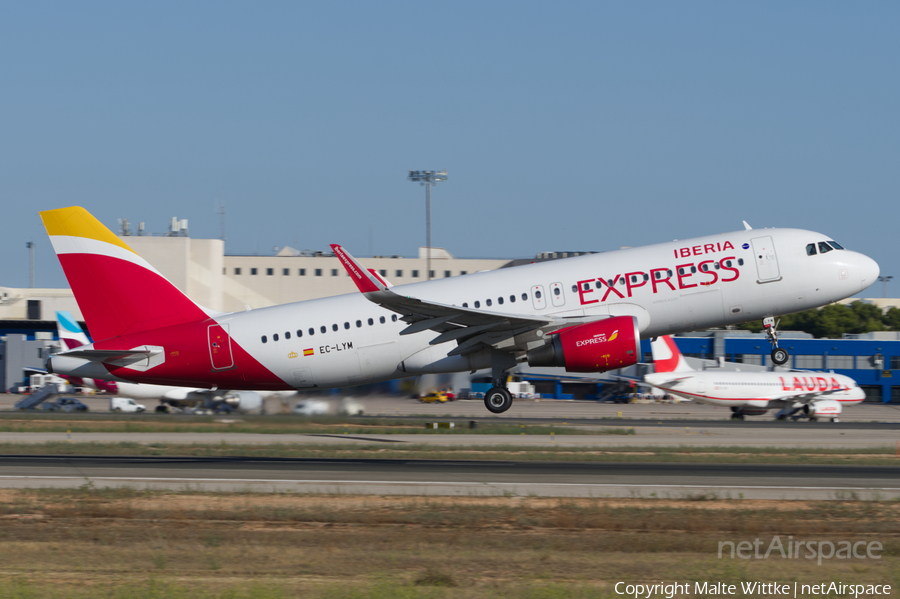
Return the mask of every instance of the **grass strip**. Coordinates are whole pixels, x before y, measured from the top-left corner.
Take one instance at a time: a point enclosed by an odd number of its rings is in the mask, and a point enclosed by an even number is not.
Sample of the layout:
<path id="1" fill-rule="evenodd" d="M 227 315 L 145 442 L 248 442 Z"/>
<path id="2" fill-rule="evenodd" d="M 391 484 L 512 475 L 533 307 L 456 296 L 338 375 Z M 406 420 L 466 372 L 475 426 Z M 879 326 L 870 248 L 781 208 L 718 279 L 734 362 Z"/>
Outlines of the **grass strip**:
<path id="1" fill-rule="evenodd" d="M 751 448 L 725 446 L 635 447 L 558 447 L 548 442 L 546 447 L 508 445 L 502 446 L 441 446 L 406 443 L 290 444 L 244 445 L 223 443 L 215 444 L 184 444 L 120 442 L 115 443 L 58 441 L 45 443 L 0 443 L 0 455 L 74 455 L 239 457 L 312 458 L 446 459 L 463 460 L 547 461 L 658 463 L 777 464 L 807 464 L 900 466 L 900 459 L 895 456 L 893 447 L 851 449 L 805 448 L 801 449 Z"/>

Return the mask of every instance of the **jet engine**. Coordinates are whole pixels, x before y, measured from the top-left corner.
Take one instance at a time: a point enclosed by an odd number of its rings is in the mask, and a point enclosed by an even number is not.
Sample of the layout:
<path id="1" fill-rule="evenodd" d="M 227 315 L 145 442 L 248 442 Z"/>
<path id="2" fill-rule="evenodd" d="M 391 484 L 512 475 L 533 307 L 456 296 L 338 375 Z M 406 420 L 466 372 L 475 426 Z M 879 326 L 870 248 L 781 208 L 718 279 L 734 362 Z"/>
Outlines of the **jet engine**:
<path id="1" fill-rule="evenodd" d="M 842 406 L 840 402 L 833 400 L 821 400 L 813 403 L 805 405 L 803 409 L 804 414 L 808 415 L 811 421 L 820 418 L 826 418 L 836 422 L 842 411 Z"/>
<path id="2" fill-rule="evenodd" d="M 262 407 L 263 400 L 262 396 L 258 393 L 250 391 L 231 391 L 222 398 L 222 402 L 235 410 L 242 412 L 246 412 L 258 410 Z"/>
<path id="3" fill-rule="evenodd" d="M 527 354 L 528 365 L 535 367 L 563 367 L 570 372 L 603 372 L 636 364 L 641 358 L 640 335 L 636 318 L 632 316 L 617 316 L 593 322 L 562 329 L 553 333 L 553 338 L 546 344 L 531 350 Z"/>

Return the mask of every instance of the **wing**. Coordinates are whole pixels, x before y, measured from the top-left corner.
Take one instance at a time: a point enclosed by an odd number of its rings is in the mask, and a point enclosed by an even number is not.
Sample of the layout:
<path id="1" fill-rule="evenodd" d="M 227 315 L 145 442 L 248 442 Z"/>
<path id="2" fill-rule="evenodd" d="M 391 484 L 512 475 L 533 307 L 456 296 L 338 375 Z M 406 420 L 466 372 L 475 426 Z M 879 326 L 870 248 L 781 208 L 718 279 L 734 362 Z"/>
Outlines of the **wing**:
<path id="1" fill-rule="evenodd" d="M 773 399 L 785 401 L 795 401 L 803 403 L 808 403 L 818 399 L 826 398 L 833 394 L 845 391 L 845 389 L 833 389 L 829 390 L 799 393 L 795 395 L 791 395 L 781 396 Z"/>
<path id="2" fill-rule="evenodd" d="M 444 304 L 397 294 L 381 279 L 364 268 L 345 249 L 334 243 L 331 247 L 363 295 L 372 302 L 401 315 L 401 320 L 410 324 L 399 334 L 407 335 L 429 330 L 439 333 L 429 344 L 434 345 L 456 340 L 459 345 L 448 355 L 459 355 L 479 350 L 483 346 L 496 346 L 503 343 L 503 348 L 513 351 L 526 349 L 529 341 L 538 341 L 545 335 L 559 329 L 600 319 L 596 316 L 567 318 L 527 316 L 485 311 Z"/>

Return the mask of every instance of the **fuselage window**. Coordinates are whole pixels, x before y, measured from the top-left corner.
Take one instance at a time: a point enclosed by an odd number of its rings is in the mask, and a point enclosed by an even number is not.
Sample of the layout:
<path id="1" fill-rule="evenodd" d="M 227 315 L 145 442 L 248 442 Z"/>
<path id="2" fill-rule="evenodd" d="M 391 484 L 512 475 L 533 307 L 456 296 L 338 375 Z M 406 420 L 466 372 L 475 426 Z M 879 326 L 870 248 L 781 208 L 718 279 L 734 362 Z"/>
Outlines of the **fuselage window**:
<path id="1" fill-rule="evenodd" d="M 673 274 L 671 270 L 667 270 L 667 274 L 669 277 L 673 276 Z"/>
<path id="2" fill-rule="evenodd" d="M 645 273 L 641 276 L 643 276 L 643 279 L 645 282 L 649 280 L 649 275 Z"/>
<path id="3" fill-rule="evenodd" d="M 386 323 L 384 315 L 379 318 L 379 322 L 382 324 Z"/>
<path id="4" fill-rule="evenodd" d="M 527 293 L 522 293 L 522 295 L 521 296 L 523 301 L 527 301 Z"/>
<path id="5" fill-rule="evenodd" d="M 598 279 L 595 283 L 595 287 L 598 289 L 600 289 L 602 286 L 601 280 Z"/>
<path id="6" fill-rule="evenodd" d="M 685 271 L 684 268 L 679 268 L 678 271 L 679 275 L 684 275 Z"/>
<path id="7" fill-rule="evenodd" d="M 620 277 L 619 282 L 619 284 L 624 285 L 625 283 L 625 279 L 624 277 Z"/>
<path id="8" fill-rule="evenodd" d="M 477 301 L 474 302 L 474 306 L 477 310 L 477 308 L 480 308 L 480 301 L 475 300 Z"/>
<path id="9" fill-rule="evenodd" d="M 637 281 L 637 277 L 634 275 L 631 276 L 631 281 L 632 283 L 636 283 Z"/>
<path id="10" fill-rule="evenodd" d="M 362 326 L 362 322 L 361 320 L 357 320 L 356 322 L 356 326 L 357 328 L 361 328 Z"/>
<path id="11" fill-rule="evenodd" d="M 516 302 L 516 298 L 515 295 L 511 295 L 510 294 L 509 299 L 511 303 L 515 303 Z"/>
<path id="12" fill-rule="evenodd" d="M 466 302 L 465 302 L 461 305 L 463 306 L 461 307 L 468 308 L 468 303 Z"/>
<path id="13" fill-rule="evenodd" d="M 554 291 L 554 295 L 559 296 L 561 292 L 559 287 L 556 287 L 552 290 Z"/>
<path id="14" fill-rule="evenodd" d="M 296 332 L 297 337 L 299 338 L 303 336 L 303 331 L 300 329 L 299 328 Z"/>
<path id="15" fill-rule="evenodd" d="M 578 289 L 577 285 L 572 285 L 572 291 L 573 293 L 578 291 Z"/>
<path id="16" fill-rule="evenodd" d="M 345 322 L 344 325 L 345 330 L 351 329 L 350 328 L 350 324 L 349 322 Z"/>
<path id="17" fill-rule="evenodd" d="M 315 329 L 311 327 L 308 329 L 308 333 L 311 337 L 312 336 L 315 334 Z"/>
<path id="18" fill-rule="evenodd" d="M 590 284 L 588 283 L 584 283 L 583 288 L 584 291 L 586 291 L 590 290 Z"/>
<path id="19" fill-rule="evenodd" d="M 267 336 L 263 335 L 261 338 L 261 342 L 264 344 L 267 343 Z"/>
<path id="20" fill-rule="evenodd" d="M 322 325 L 320 328 L 320 332 L 324 334 L 327 330 L 326 326 Z"/>
<path id="21" fill-rule="evenodd" d="M 708 270 L 708 266 L 707 264 L 703 264 L 700 268 L 702 272 L 707 272 Z"/>
<path id="22" fill-rule="evenodd" d="M 291 334 L 290 332 L 286 332 L 284 333 L 285 339 L 289 339 L 291 338 Z"/>
<path id="23" fill-rule="evenodd" d="M 716 270 L 720 269 L 720 263 L 717 261 L 718 262 L 714 262 L 714 267 Z"/>
<path id="24" fill-rule="evenodd" d="M 398 316 L 395 314 L 391 316 L 393 322 L 396 322 L 398 320 Z"/>
<path id="25" fill-rule="evenodd" d="M 276 341 L 276 343 L 279 339 L 279 335 L 277 334 L 273 334 L 273 341 Z"/>
<path id="26" fill-rule="evenodd" d="M 608 286 L 611 287 L 615 284 L 614 283 L 613 279 L 608 279 L 607 282 Z"/>
<path id="27" fill-rule="evenodd" d="M 367 321 L 370 326 L 374 325 L 374 320 L 371 318 L 370 317 Z"/>
<path id="28" fill-rule="evenodd" d="M 539 299 L 543 296 L 542 295 L 541 291 L 537 290 L 534 292 L 536 298 Z"/>
<path id="29" fill-rule="evenodd" d="M 724 263 L 725 266 L 730 268 L 732 264 L 731 260 L 726 260 Z"/>
<path id="30" fill-rule="evenodd" d="M 819 242 L 818 244 L 819 252 L 823 254 L 833 250 L 832 249 L 827 243 L 823 242 Z"/>
<path id="31" fill-rule="evenodd" d="M 489 306 L 493 305 L 492 304 L 492 300 L 491 299 L 487 299 L 486 301 L 486 305 Z"/>
<path id="32" fill-rule="evenodd" d="M 333 324 L 332 326 L 332 330 L 334 331 L 338 331 L 338 326 L 337 324 Z"/>
<path id="33" fill-rule="evenodd" d="M 696 268 L 695 266 L 691 266 L 691 273 L 696 273 Z"/>
<path id="34" fill-rule="evenodd" d="M 739 258 L 738 261 L 739 266 L 744 264 L 744 262 L 743 258 Z"/>
<path id="35" fill-rule="evenodd" d="M 502 297 L 498 297 L 498 304 L 502 305 L 504 302 L 504 298 L 501 296 Z"/>

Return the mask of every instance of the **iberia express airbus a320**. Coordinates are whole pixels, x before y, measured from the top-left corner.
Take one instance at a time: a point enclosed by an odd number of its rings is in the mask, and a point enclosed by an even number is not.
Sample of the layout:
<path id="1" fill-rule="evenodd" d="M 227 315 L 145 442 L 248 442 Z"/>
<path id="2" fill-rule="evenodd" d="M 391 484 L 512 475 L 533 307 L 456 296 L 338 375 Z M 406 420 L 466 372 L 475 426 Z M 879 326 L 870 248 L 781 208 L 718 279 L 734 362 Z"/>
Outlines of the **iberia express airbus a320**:
<path id="1" fill-rule="evenodd" d="M 421 374 L 472 371 L 491 367 L 494 385 L 485 396 L 486 409 L 498 414 L 510 408 L 513 399 L 503 384 L 505 372 L 523 360 L 534 366 L 558 366 L 572 372 L 602 372 L 631 365 L 640 360 L 640 338 L 748 321 L 818 307 L 855 294 L 875 282 L 880 268 L 870 257 L 844 249 L 822 233 L 792 229 L 747 230 L 392 287 L 339 246 L 331 246 L 361 292 L 234 313 L 216 313 L 194 303 L 83 208 L 68 207 L 40 214 L 95 342 L 57 355 L 48 360 L 48 369 L 58 374 L 130 382 L 239 390 L 278 390 L 350 386 Z"/>

